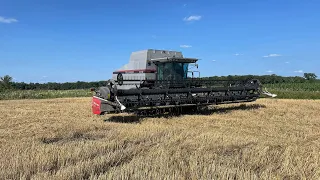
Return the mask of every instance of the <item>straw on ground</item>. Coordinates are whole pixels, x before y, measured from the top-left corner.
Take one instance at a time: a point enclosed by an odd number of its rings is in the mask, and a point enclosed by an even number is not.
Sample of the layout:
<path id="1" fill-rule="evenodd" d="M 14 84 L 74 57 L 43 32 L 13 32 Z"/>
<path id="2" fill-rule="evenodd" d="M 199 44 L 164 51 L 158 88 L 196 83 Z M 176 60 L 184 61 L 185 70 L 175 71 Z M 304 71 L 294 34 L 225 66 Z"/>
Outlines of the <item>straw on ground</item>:
<path id="1" fill-rule="evenodd" d="M 27 100 L 18 100 L 0 101 L 0 177 L 4 179 L 164 179 L 295 179 L 320 179 L 320 173 L 320 100 L 294 100 L 260 99 L 256 102 L 243 105 L 221 105 L 212 109 L 213 114 L 185 115 L 180 117 L 164 118 L 150 118 L 140 119 L 129 116 L 122 117 L 106 115 L 100 117 L 91 114 L 91 98 L 67 98 L 63 99 Z"/>

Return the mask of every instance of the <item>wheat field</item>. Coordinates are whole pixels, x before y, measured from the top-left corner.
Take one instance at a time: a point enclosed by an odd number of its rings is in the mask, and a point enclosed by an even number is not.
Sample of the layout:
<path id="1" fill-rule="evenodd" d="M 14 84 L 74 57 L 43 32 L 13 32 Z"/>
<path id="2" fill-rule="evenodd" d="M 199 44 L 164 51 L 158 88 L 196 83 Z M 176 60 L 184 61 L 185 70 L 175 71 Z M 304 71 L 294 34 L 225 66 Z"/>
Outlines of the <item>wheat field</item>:
<path id="1" fill-rule="evenodd" d="M 91 98 L 63 98 L 59 99 L 25 100 L 10 100 L 0 101 L 0 179 L 153 179 L 320 179 L 320 100 L 296 100 L 262 99 L 252 103 L 215 106 L 209 111 L 204 111 L 199 114 L 187 114 L 177 117 L 138 118 L 127 115 L 110 115 L 98 116 L 91 114 Z"/>

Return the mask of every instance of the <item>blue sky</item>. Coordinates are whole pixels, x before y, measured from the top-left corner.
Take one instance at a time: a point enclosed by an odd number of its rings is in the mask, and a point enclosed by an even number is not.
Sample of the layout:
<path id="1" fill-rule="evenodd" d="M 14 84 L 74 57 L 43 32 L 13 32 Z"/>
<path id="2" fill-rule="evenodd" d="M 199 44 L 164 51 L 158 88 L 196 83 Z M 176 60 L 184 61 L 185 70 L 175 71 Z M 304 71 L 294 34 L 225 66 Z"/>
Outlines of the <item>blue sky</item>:
<path id="1" fill-rule="evenodd" d="M 150 0 L 111 0 L 82 1 L 68 0 L 32 0 L 28 1 L 16 0 L 2 0 L 0 8 L 0 76 L 8 74 L 14 77 L 15 81 L 36 82 L 92 81 L 109 79 L 113 71 L 127 63 L 131 52 L 146 49 L 166 49 L 182 51 L 184 56 L 200 58 L 199 64 L 202 76 L 238 74 L 275 74 L 287 76 L 302 76 L 304 72 L 313 72 L 320 76 L 320 1 L 316 0 L 214 0 L 208 1 L 196 0 L 164 0 L 160 1 Z"/>

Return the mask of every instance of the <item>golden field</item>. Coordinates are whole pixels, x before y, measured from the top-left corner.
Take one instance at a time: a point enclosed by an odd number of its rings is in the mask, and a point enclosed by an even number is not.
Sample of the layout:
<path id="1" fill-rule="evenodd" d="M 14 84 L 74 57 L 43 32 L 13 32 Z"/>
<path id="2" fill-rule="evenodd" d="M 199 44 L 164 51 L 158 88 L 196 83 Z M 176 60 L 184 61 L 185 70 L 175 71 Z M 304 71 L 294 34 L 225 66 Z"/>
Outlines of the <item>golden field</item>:
<path id="1" fill-rule="evenodd" d="M 261 99 L 255 102 L 245 104 L 223 105 L 214 107 L 210 110 L 197 114 L 184 115 L 177 117 L 137 118 L 129 116 L 111 115 L 98 116 L 91 114 L 91 98 L 65 98 L 61 99 L 29 100 L 12 100 L 0 101 L 0 179 L 150 179 L 320 179 L 320 100 L 295 100 Z"/>

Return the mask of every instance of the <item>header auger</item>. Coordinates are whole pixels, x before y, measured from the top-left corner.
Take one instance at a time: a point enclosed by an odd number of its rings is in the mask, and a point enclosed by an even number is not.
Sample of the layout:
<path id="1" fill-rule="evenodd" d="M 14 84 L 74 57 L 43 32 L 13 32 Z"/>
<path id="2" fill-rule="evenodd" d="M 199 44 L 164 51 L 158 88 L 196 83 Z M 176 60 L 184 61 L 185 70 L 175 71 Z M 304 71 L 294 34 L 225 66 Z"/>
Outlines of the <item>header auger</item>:
<path id="1" fill-rule="evenodd" d="M 198 106 L 203 106 L 244 102 L 251 102 L 257 100 L 262 93 L 272 97 L 277 96 L 266 91 L 263 91 L 261 83 L 256 79 L 250 79 L 242 81 L 223 81 L 200 79 L 200 71 L 194 71 L 190 70 L 192 66 L 198 68 L 196 62 L 199 60 L 195 58 L 184 58 L 181 52 L 149 49 L 132 53 L 130 59 L 129 63 L 113 73 L 113 77 L 107 83 L 107 85 L 93 90 L 95 92 L 92 102 L 92 112 L 99 115 L 107 113 L 132 112 L 142 115 L 153 114 L 162 114 L 168 112 L 177 112 L 186 110 L 191 111 L 197 110 Z"/>

